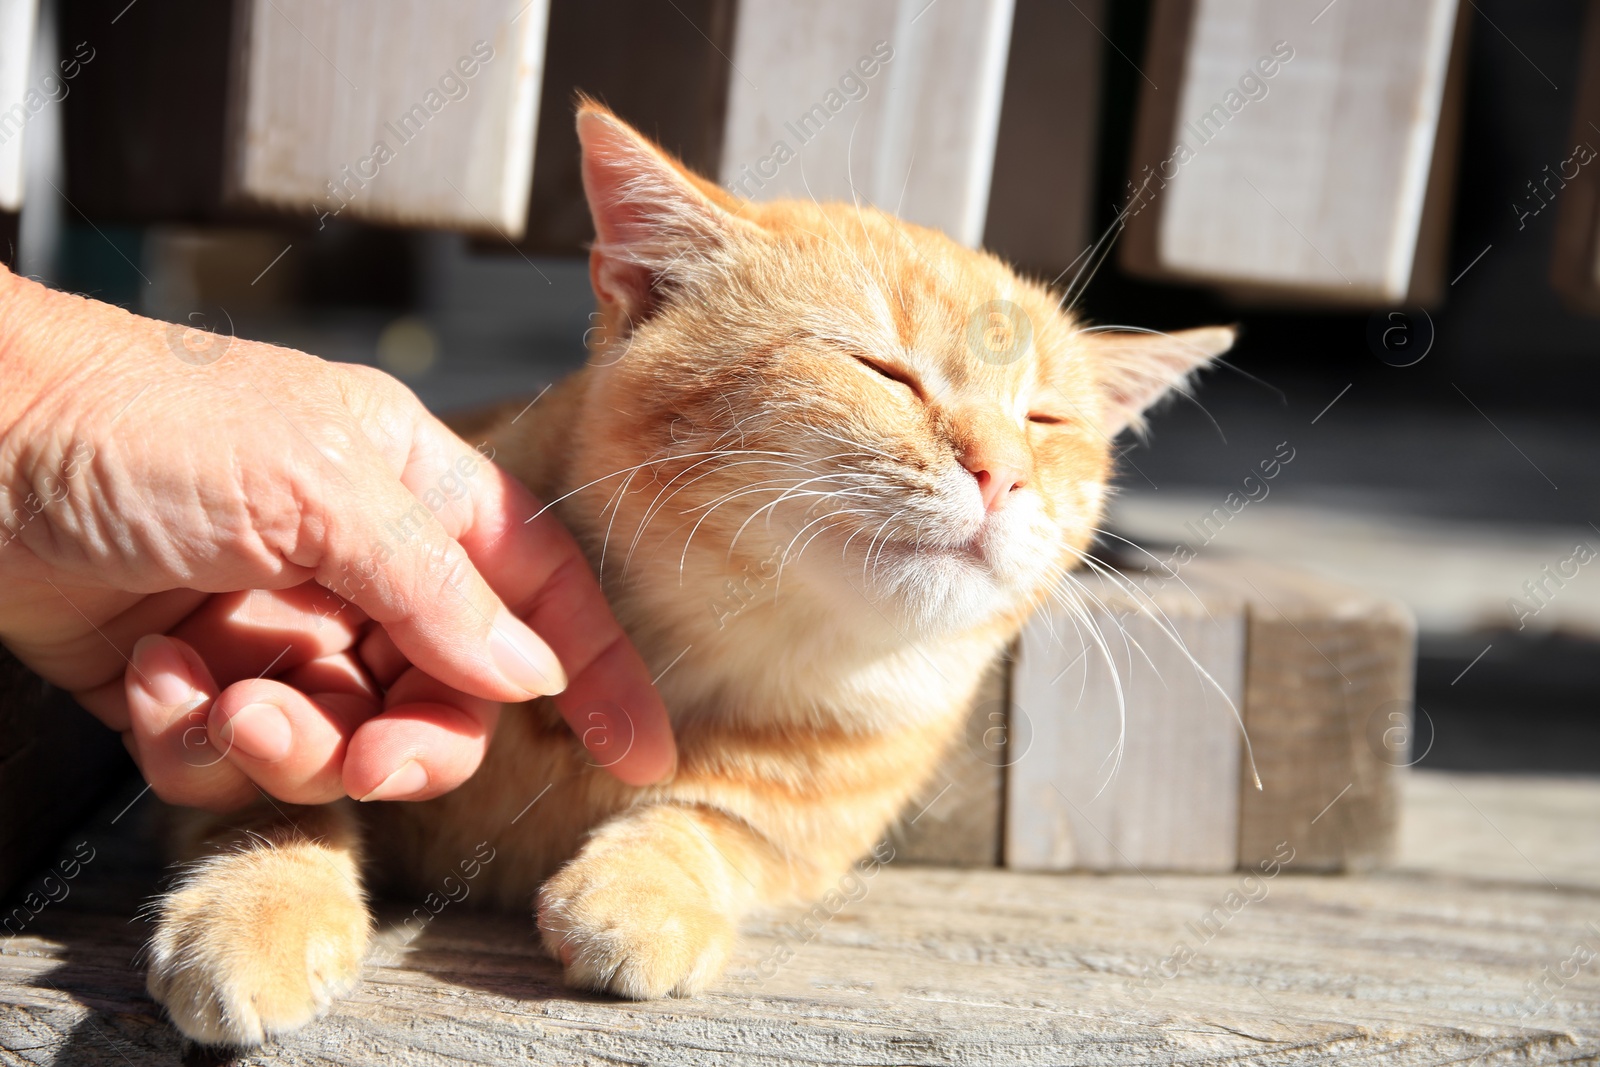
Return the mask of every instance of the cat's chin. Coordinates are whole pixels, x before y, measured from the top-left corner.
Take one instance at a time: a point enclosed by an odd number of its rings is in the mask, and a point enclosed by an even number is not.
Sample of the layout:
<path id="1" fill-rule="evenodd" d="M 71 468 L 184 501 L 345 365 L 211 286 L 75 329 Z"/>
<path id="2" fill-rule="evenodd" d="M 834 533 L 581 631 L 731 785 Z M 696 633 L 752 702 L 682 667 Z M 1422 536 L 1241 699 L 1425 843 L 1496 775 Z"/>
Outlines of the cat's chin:
<path id="1" fill-rule="evenodd" d="M 924 638 L 966 631 L 1013 611 L 1026 594 L 993 565 L 993 551 L 976 539 L 967 542 L 935 545 L 892 542 L 874 547 L 870 558 L 847 563 L 825 554 L 807 558 L 805 581 L 815 595 L 844 609 L 839 618 L 855 618 L 868 628 L 886 623 L 902 639 Z"/>

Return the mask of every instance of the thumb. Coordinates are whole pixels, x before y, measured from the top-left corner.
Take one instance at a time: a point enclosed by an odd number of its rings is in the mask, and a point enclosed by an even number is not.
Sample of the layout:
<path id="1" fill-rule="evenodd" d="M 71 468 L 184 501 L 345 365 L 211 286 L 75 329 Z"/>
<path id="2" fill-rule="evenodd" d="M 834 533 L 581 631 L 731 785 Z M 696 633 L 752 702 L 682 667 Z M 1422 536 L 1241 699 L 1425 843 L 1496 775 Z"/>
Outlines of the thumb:
<path id="1" fill-rule="evenodd" d="M 507 608 L 439 519 L 374 455 L 358 500 L 337 492 L 323 507 L 323 541 L 316 580 L 382 625 L 406 659 L 427 674 L 453 688 L 484 699 L 514 702 L 562 692 L 568 682 L 560 662 L 549 646 Z"/>

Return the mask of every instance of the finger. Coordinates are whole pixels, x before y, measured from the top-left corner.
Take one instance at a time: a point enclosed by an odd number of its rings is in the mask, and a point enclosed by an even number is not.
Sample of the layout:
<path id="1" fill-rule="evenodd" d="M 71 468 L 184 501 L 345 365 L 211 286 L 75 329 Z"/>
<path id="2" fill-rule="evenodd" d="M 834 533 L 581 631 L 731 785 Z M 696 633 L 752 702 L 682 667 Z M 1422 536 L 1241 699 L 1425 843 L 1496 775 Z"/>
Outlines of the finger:
<path id="1" fill-rule="evenodd" d="M 411 665 L 395 645 L 388 632 L 380 628 L 371 628 L 358 647 L 359 658 L 362 664 L 379 686 L 386 689 L 394 683 Z"/>
<path id="2" fill-rule="evenodd" d="M 331 493 L 328 485 L 317 487 L 318 582 L 357 606 L 386 629 L 405 658 L 454 689 L 496 701 L 520 701 L 561 691 L 567 680 L 559 662 L 547 644 L 506 608 L 455 538 L 448 533 L 431 508 L 409 492 L 375 451 L 352 456 L 345 466 L 358 495 Z M 418 406 L 416 418 L 430 419 Z"/>
<path id="3" fill-rule="evenodd" d="M 198 655 L 183 642 L 151 634 L 139 640 L 133 648 L 125 680 L 131 747 L 147 782 L 160 798 L 170 803 L 219 811 L 233 810 L 250 802 L 257 794 L 253 785 L 210 740 L 206 727 L 208 710 L 218 688 Z"/>
<path id="4" fill-rule="evenodd" d="M 367 618 L 359 609 L 310 581 L 284 590 L 252 590 L 214 595 L 169 632 L 195 649 L 219 684 L 226 687 L 242 679 L 281 675 L 296 667 L 349 649 L 360 639 Z"/>
<path id="5" fill-rule="evenodd" d="M 288 686 L 305 693 L 338 692 L 362 697 L 372 704 L 374 714 L 381 706 L 383 697 L 380 690 L 358 659 L 354 650 L 326 656 L 305 664 L 281 675 L 278 679 Z"/>
<path id="6" fill-rule="evenodd" d="M 654 687 L 648 669 L 613 614 L 575 539 L 524 487 L 493 466 L 477 485 L 473 526 L 460 533 L 460 540 L 491 584 L 535 631 L 545 636 L 569 673 L 570 683 L 555 704 L 600 765 L 628 784 L 645 785 L 670 777 L 676 764 L 676 750 L 666 709 Z"/>
<path id="7" fill-rule="evenodd" d="M 208 594 L 180 588 L 141 597 L 112 590 L 74 590 L 58 593 L 73 607 L 72 628 L 81 632 L 41 633 L 18 639 L 7 638 L 7 643 L 20 659 L 44 679 L 71 692 L 80 704 L 111 728 L 122 732 L 130 728 L 125 693 L 125 679 L 132 647 L 143 634 L 166 632 L 203 603 Z"/>
<path id="8" fill-rule="evenodd" d="M 300 684 L 312 687 L 310 693 L 271 679 L 248 679 L 231 686 L 215 699 L 206 723 L 212 744 L 262 790 L 283 801 L 300 804 L 326 803 L 345 796 L 342 774 L 347 742 L 361 724 L 379 711 L 379 701 L 369 685 L 351 666 L 323 660 L 298 670 Z"/>
<path id="9" fill-rule="evenodd" d="M 109 681 L 73 691 L 78 702 L 112 729 L 127 730 L 129 724 L 124 682 L 127 660 L 118 653 L 118 646 L 129 647 L 145 633 L 170 633 L 193 648 L 221 687 L 270 672 L 280 675 L 300 665 L 350 647 L 361 635 L 367 619 L 358 608 L 334 596 L 311 581 L 286 590 L 258 590 L 212 595 L 186 589 L 148 596 L 104 625 L 98 633 L 65 649 L 72 653 L 71 676 L 78 681 L 97 678 L 102 671 L 78 646 L 102 656 L 111 655 L 122 669 Z"/>
<path id="10" fill-rule="evenodd" d="M 468 779 L 481 763 L 500 711 L 500 703 L 464 695 L 414 668 L 401 677 L 386 695 L 387 710 L 362 724 L 350 740 L 344 760 L 344 791 L 361 800 L 424 800 L 446 793 Z"/>

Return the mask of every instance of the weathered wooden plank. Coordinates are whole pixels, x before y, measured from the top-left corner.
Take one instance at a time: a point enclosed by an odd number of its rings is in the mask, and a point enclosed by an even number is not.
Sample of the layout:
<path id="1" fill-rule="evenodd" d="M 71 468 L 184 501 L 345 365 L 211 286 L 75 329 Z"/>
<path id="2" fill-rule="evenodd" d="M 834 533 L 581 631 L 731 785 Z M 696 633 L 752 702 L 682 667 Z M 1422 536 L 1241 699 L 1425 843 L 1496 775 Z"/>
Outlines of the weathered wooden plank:
<path id="1" fill-rule="evenodd" d="M 0 211 L 17 212 L 22 204 L 24 130 L 30 118 L 47 103 L 43 91 L 37 88 L 29 98 L 29 80 L 38 4 L 36 0 L 0 0 Z"/>
<path id="2" fill-rule="evenodd" d="M 790 197 L 870 202 L 914 223 L 933 227 L 972 247 L 981 242 L 988 201 L 1012 16 L 1012 0 L 971 0 L 958 4 L 930 4 L 923 0 L 836 0 L 797 6 L 784 0 L 740 0 L 720 180 L 751 200 Z"/>
<path id="3" fill-rule="evenodd" d="M 1406 857 L 1410 873 L 1343 877 L 1301 877 L 1297 850 L 1269 875 L 1036 875 L 998 871 L 882 870 L 858 899 L 807 929 L 789 912 L 750 924 L 723 983 L 702 997 L 637 1004 L 571 993 L 530 936 L 531 918 L 447 910 L 407 947 L 392 920 L 406 914 L 411 902 L 385 903 L 362 986 L 321 1022 L 233 1062 L 244 1064 L 622 1063 L 679 1064 L 1110 1064 L 1162 1062 L 1311 1064 L 1576 1063 L 1600 1055 L 1600 977 L 1592 962 L 1571 965 L 1578 945 L 1600 952 L 1600 890 L 1569 879 L 1558 892 L 1529 870 L 1502 872 L 1469 851 Z M 157 886 L 148 798 L 111 824 L 133 795 L 131 788 L 79 835 L 94 856 L 19 937 L 0 940 L 0 1064 L 220 1063 L 185 1049 L 145 995 L 136 957 L 145 932 L 133 909 Z M 1505 831 L 1504 843 L 1544 860 L 1540 842 L 1600 839 L 1600 783 L 1418 773 L 1432 794 L 1467 792 L 1483 824 Z M 1454 815 L 1427 801 L 1407 810 L 1408 840 L 1448 836 L 1488 845 L 1486 836 L 1460 833 Z"/>
<path id="4" fill-rule="evenodd" d="M 476 0 L 440 6 L 420 0 L 356 0 L 332 6 L 315 0 L 249 0 L 241 14 L 230 190 L 246 199 L 320 217 L 346 214 L 365 219 L 520 235 L 525 227 L 547 10 L 545 0 Z"/>
<path id="5" fill-rule="evenodd" d="M 865 895 L 806 929 L 788 912 L 749 925 L 726 978 L 709 995 L 639 1004 L 572 993 L 530 936 L 531 918 L 447 910 L 407 947 L 389 919 L 405 913 L 403 901 L 380 911 L 380 934 L 361 986 L 323 1021 L 232 1062 L 242 1064 L 624 1063 L 677 1064 L 1127 1064 L 1152 1062 L 1313 1064 L 1570 1063 L 1600 1055 L 1600 984 L 1592 963 L 1541 989 L 1533 984 L 1572 959 L 1576 945 L 1600 949 L 1596 890 L 1412 874 L 1353 877 L 1300 877 L 1297 853 L 1268 876 L 1029 875 L 1016 872 L 885 869 L 870 879 Z M 135 957 L 145 933 L 132 908 L 155 887 L 149 844 L 102 821 L 85 837 L 98 855 L 32 927 L 0 947 L 0 1063 L 98 1064 L 196 1062 L 145 995 Z M 1502 824 L 1510 799 L 1484 796 L 1482 817 Z M 1525 780 L 1510 791 L 1536 795 L 1543 784 Z M 1595 829 L 1592 820 L 1566 824 L 1575 834 Z"/>
<path id="6" fill-rule="evenodd" d="M 1360 870 L 1385 862 L 1393 848 L 1398 805 L 1397 770 L 1415 758 L 1410 747 L 1416 623 L 1404 605 L 1357 588 L 1255 560 L 1209 557 L 1189 562 L 1182 575 L 1235 588 L 1246 600 L 1248 627 L 1243 712 L 1263 789 L 1257 790 L 1246 766 L 1240 773 L 1239 862 L 1244 870 L 1272 856 L 1280 841 L 1294 842 L 1302 870 Z"/>
<path id="7" fill-rule="evenodd" d="M 1046 279 L 1056 278 L 1083 252 L 1089 240 L 1096 169 L 1103 41 L 1098 31 L 1105 25 L 1105 0 L 1085 0 L 1069 5 L 1056 0 L 1016 0 L 983 242 L 983 246 L 1027 272 Z"/>
<path id="8" fill-rule="evenodd" d="M 1356 304 L 1395 303 L 1437 284 L 1438 262 L 1442 244 L 1423 244 L 1429 196 L 1448 195 L 1448 161 L 1435 159 L 1457 19 L 1457 0 L 1394 4 L 1378 0 L 1306 0 L 1266 5 L 1243 0 L 1160 0 L 1153 22 L 1142 107 L 1133 181 L 1144 193 L 1131 213 L 1123 263 L 1132 271 L 1156 277 L 1200 281 L 1262 293 Z"/>
<path id="9" fill-rule="evenodd" d="M 1399 869 L 1474 878 L 1600 890 L 1600 778 L 1444 773 L 1416 769 L 1400 776 L 1401 816 L 1394 865 Z"/>
<path id="10" fill-rule="evenodd" d="M 1238 862 L 1240 730 L 1245 654 L 1245 618 L 1241 594 L 1225 586 L 1171 582 L 1140 586 L 1138 576 L 1115 583 L 1080 573 L 1086 620 L 1056 606 L 1031 621 L 1023 634 L 1013 686 L 1005 856 L 1007 866 L 1022 869 L 1231 871 Z"/>

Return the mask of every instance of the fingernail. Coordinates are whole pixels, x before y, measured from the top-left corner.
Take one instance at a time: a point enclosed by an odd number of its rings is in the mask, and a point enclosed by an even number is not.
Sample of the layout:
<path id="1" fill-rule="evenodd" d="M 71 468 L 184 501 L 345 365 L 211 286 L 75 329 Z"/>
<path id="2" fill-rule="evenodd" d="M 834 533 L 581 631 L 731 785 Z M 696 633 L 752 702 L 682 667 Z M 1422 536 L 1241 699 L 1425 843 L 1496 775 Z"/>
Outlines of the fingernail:
<path id="1" fill-rule="evenodd" d="M 522 622 L 502 608 L 491 630 L 489 641 L 491 652 L 496 665 L 508 680 L 531 696 L 546 696 L 560 693 L 568 685 L 565 672 L 549 647 Z"/>
<path id="2" fill-rule="evenodd" d="M 137 684 L 153 703 L 161 707 L 172 709 L 174 718 L 193 709 L 197 702 L 205 699 L 192 677 L 188 663 L 175 646 L 158 635 L 146 635 L 135 644 L 130 657 Z"/>
<path id="3" fill-rule="evenodd" d="M 414 796 L 428 787 L 428 776 L 424 767 L 415 760 L 409 760 L 385 779 L 382 783 L 369 793 L 359 798 L 361 802 L 388 800 L 400 800 Z"/>
<path id="4" fill-rule="evenodd" d="M 221 725 L 217 733 L 226 747 L 254 759 L 266 762 L 276 762 L 286 757 L 291 750 L 293 737 L 290 723 L 284 712 L 275 705 L 263 702 L 246 705 Z"/>

